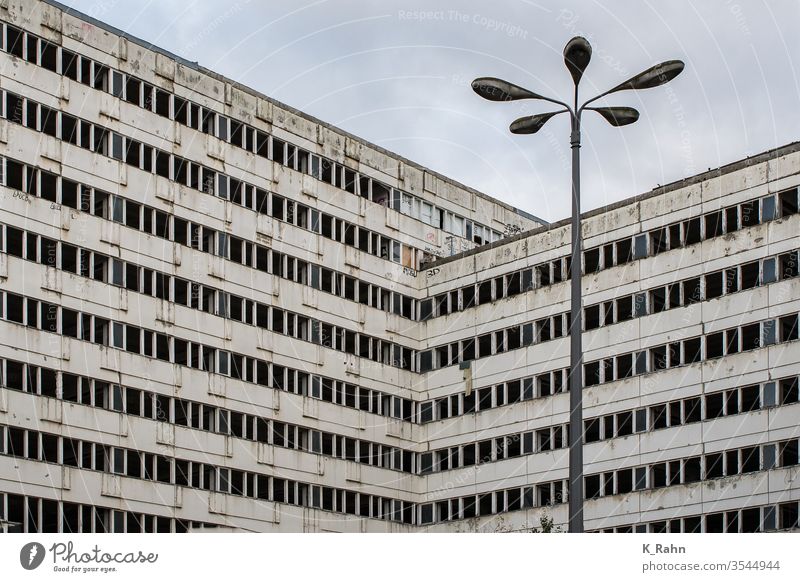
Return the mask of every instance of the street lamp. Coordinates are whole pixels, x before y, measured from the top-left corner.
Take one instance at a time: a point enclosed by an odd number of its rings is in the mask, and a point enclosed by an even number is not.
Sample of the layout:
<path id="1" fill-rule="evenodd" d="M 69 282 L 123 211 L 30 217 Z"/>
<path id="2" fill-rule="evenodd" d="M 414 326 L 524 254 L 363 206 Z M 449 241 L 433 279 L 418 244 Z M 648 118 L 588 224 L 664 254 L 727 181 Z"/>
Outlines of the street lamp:
<path id="1" fill-rule="evenodd" d="M 635 122 L 639 116 L 638 110 L 628 107 L 588 107 L 592 102 L 617 91 L 645 89 L 663 85 L 677 76 L 685 68 L 681 60 L 666 61 L 644 71 L 611 89 L 585 102 L 579 107 L 579 83 L 590 61 L 592 49 L 590 44 L 584 37 L 573 37 L 564 48 L 565 63 L 574 81 L 574 97 L 572 106 L 562 101 L 541 95 L 504 80 L 488 77 L 475 79 L 472 83 L 473 90 L 484 99 L 497 102 L 530 99 L 547 101 L 562 106 L 560 110 L 519 118 L 510 125 L 510 132 L 517 134 L 532 134 L 538 132 L 549 119 L 561 113 L 569 113 L 571 118 L 572 180 L 572 218 L 571 225 L 572 243 L 571 280 L 570 367 L 569 381 L 570 403 L 569 448 L 569 533 L 583 533 L 583 463 L 582 362 L 581 281 L 580 181 L 580 131 L 581 115 L 584 110 L 595 111 L 613 126 L 624 126 Z"/>

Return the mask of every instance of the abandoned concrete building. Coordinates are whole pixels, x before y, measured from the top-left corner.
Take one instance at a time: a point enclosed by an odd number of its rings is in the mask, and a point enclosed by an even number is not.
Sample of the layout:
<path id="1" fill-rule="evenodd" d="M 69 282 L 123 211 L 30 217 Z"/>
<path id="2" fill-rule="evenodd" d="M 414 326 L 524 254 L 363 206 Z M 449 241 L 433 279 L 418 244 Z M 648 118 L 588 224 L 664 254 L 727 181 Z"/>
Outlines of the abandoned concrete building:
<path id="1" fill-rule="evenodd" d="M 193 64 L 49 0 L 0 1 L 0 331 L 0 532 L 177 532 L 203 530 L 314 532 L 524 531 L 536 526 L 543 514 L 566 523 L 569 223 L 549 224 Z M 798 502 L 800 247 L 800 144 L 791 144 L 591 212 L 584 216 L 585 530 L 609 532 L 749 532 L 798 528 Z"/>

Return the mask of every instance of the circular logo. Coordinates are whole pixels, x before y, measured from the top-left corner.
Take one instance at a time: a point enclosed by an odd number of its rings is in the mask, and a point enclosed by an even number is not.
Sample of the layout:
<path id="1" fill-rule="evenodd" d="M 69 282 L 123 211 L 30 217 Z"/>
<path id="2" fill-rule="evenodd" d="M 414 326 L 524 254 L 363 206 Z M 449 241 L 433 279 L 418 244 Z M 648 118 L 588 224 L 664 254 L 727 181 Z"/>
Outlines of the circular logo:
<path id="1" fill-rule="evenodd" d="M 37 542 L 30 542 L 23 546 L 20 552 L 20 562 L 23 568 L 27 570 L 33 570 L 40 566 L 44 559 L 46 552 L 44 546 Z"/>

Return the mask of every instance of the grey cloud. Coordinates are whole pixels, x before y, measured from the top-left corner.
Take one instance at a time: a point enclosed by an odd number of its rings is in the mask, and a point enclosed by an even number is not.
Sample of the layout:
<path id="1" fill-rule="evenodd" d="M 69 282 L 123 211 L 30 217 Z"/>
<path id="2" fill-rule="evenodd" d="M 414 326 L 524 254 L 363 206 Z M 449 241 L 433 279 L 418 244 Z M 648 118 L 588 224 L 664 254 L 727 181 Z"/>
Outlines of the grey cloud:
<path id="1" fill-rule="evenodd" d="M 636 94 L 619 94 L 607 103 L 636 106 L 643 114 L 638 124 L 622 129 L 612 128 L 599 119 L 585 120 L 583 162 L 584 210 L 601 206 L 744 156 L 797 140 L 800 123 L 799 36 L 793 31 L 800 19 L 800 4 L 794 1 L 718 0 L 659 2 L 586 1 L 532 2 L 517 0 L 489 3 L 476 1 L 315 1 L 292 4 L 241 0 L 224 4 L 216 2 L 101 3 L 96 0 L 67 0 L 66 4 L 242 82 L 462 182 L 552 221 L 570 214 L 567 120 L 555 119 L 537 136 L 512 137 L 506 129 L 513 119 L 527 112 L 549 110 L 548 104 L 491 104 L 472 94 L 467 82 L 479 75 L 501 76 L 551 95 L 569 96 L 571 81 L 560 56 L 565 42 L 575 34 L 585 34 L 593 43 L 594 57 L 582 89 L 587 95 L 613 86 L 632 73 L 664 59 L 682 58 L 688 69 L 670 86 Z"/>

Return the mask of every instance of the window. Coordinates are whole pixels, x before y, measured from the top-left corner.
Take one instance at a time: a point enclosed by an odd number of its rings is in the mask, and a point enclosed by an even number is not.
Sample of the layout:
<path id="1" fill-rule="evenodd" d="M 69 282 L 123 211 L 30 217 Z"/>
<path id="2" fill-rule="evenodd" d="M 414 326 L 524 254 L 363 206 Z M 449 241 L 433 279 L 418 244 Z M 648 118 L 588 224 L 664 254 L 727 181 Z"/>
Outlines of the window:
<path id="1" fill-rule="evenodd" d="M 667 239 L 667 228 L 659 228 L 661 229 L 656 229 L 650 232 L 650 247 L 654 255 L 659 254 L 668 250 Z"/>
<path id="2" fill-rule="evenodd" d="M 705 239 L 708 239 L 721 236 L 723 232 L 722 225 L 723 216 L 721 211 L 718 211 L 705 215 Z"/>
<path id="3" fill-rule="evenodd" d="M 741 221 L 742 227 L 747 227 L 759 224 L 759 200 L 754 200 L 740 205 L 741 213 Z"/>
<path id="4" fill-rule="evenodd" d="M 634 239 L 634 252 L 633 259 L 639 259 L 647 256 L 647 235 L 637 235 Z"/>
<path id="5" fill-rule="evenodd" d="M 615 243 L 616 247 L 616 264 L 623 264 L 629 262 L 633 260 L 632 248 L 631 239 L 625 239 Z"/>
<path id="6" fill-rule="evenodd" d="M 792 188 L 778 194 L 780 209 L 780 217 L 786 217 L 798 213 L 798 188 Z"/>
<path id="7" fill-rule="evenodd" d="M 584 257 L 585 273 L 587 274 L 599 272 L 600 268 L 600 249 L 598 248 L 588 250 L 584 253 Z"/>

